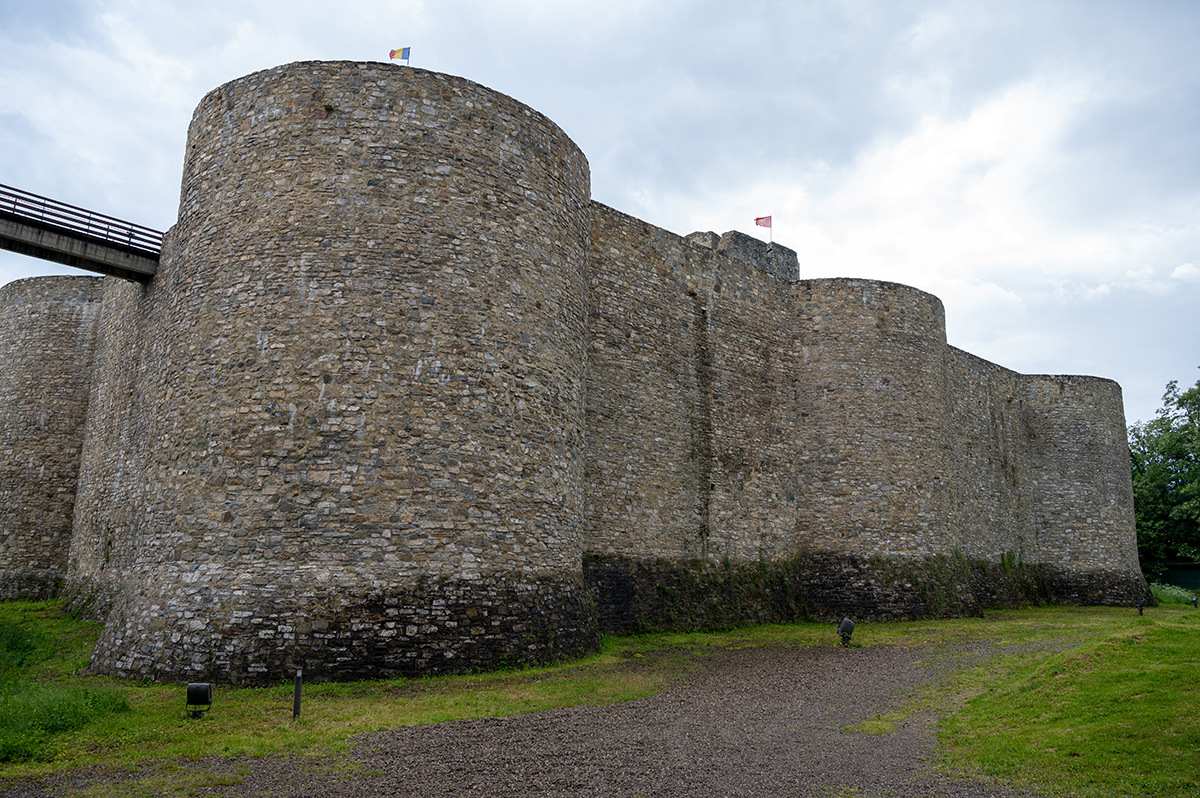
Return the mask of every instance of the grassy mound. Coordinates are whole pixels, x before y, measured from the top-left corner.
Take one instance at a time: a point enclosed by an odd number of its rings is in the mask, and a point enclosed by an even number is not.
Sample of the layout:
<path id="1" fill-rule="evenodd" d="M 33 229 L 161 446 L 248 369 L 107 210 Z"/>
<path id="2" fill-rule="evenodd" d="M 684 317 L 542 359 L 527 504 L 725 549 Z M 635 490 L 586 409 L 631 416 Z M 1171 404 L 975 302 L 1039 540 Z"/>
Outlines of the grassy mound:
<path id="1" fill-rule="evenodd" d="M 1200 668 L 1200 613 L 1176 613 L 1139 618 L 1099 639 L 1046 657 L 1010 659 L 1007 667 L 994 668 L 990 683 L 960 711 L 942 720 L 941 738 L 946 756 L 1003 782 L 1081 798 L 1108 796 L 1200 796 L 1200 770 L 1195 765 L 1200 746 L 1200 695 L 1194 676 Z"/>

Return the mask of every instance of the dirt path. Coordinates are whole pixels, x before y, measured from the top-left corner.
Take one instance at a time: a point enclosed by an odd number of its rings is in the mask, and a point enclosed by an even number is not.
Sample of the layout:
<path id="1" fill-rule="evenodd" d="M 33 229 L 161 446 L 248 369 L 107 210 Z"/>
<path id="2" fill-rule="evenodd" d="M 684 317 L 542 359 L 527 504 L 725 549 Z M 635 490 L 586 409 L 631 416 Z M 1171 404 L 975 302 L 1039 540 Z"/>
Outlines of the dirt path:
<path id="1" fill-rule="evenodd" d="M 487 796 L 493 798 L 616 796 L 655 798 L 738 796 L 855 796 L 975 798 L 1018 795 L 994 787 L 945 780 L 926 767 L 934 749 L 933 718 L 919 715 L 902 720 L 889 734 L 867 734 L 842 730 L 898 707 L 904 695 L 942 672 L 921 658 L 929 653 L 916 649 L 881 647 L 756 649 L 725 653 L 713 666 L 657 696 L 616 705 L 562 709 L 498 719 L 455 722 L 365 735 L 346 757 L 211 761 L 196 767 L 232 774 L 238 784 L 197 786 L 192 795 L 336 798 Z M 16 786 L 4 796 L 64 796 L 105 777 L 76 776 L 65 783 Z"/>

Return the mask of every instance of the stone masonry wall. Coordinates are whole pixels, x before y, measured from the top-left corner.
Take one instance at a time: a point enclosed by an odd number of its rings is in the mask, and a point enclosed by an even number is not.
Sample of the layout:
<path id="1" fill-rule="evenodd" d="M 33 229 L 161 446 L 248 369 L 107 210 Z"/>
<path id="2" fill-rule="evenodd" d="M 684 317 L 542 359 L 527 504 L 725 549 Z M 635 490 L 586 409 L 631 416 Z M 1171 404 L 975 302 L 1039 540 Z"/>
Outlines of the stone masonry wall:
<path id="1" fill-rule="evenodd" d="M 867 555 L 925 556 L 953 551 L 949 514 L 951 469 L 944 312 L 938 298 L 904 285 L 863 280 L 832 279 L 802 281 L 795 286 L 800 338 L 792 364 L 796 377 L 796 405 L 805 433 L 797 454 L 801 464 L 799 543 L 804 548 Z"/>
<path id="2" fill-rule="evenodd" d="M 710 561 L 788 557 L 796 546 L 797 420 L 789 411 L 794 380 L 789 361 L 796 335 L 788 284 L 756 265 L 767 260 L 766 244 L 756 254 L 748 242 L 735 260 L 718 243 L 741 234 L 697 234 L 685 239 L 596 203 L 590 257 L 591 295 L 586 468 L 585 550 L 597 553 Z M 777 247 L 773 254 L 795 262 L 795 252 Z"/>
<path id="3" fill-rule="evenodd" d="M 710 478 L 710 558 L 743 562 L 781 559 L 796 551 L 797 525 L 804 511 L 798 485 L 801 467 L 798 457 L 806 421 L 796 414 L 794 358 L 799 350 L 796 311 L 790 282 L 773 276 L 782 247 L 770 252 L 764 243 L 744 237 L 755 248 L 741 247 L 743 257 L 732 257 L 725 244 L 741 234 L 724 234 L 714 256 L 705 330 L 710 394 L 713 463 Z M 795 254 L 789 251 L 791 267 L 777 270 L 794 274 Z"/>
<path id="4" fill-rule="evenodd" d="M 147 342 L 149 295 L 163 290 L 160 283 L 143 284 L 116 279 L 105 279 L 86 422 L 84 432 L 67 572 L 67 598 L 74 610 L 104 620 L 140 553 L 140 514 L 145 490 L 152 488 L 144 478 L 154 395 L 145 390 L 144 353 Z M 173 230 L 164 239 L 168 253 L 172 248 Z"/>
<path id="5" fill-rule="evenodd" d="M 80 453 L 103 277 L 42 277 L 12 282 L 0 288 L 0 598 L 47 598 L 56 591 L 66 569 Z"/>
<path id="6" fill-rule="evenodd" d="M 1061 527 L 1061 518 L 1038 526 L 1036 507 L 1076 507 L 1078 495 L 1056 498 L 1067 484 L 1088 483 L 1088 501 L 1113 502 L 1104 485 L 1118 485 L 1122 450 L 1119 397 L 1070 396 L 1050 415 L 1030 390 L 1038 382 L 946 345 L 941 302 L 910 287 L 864 280 L 787 280 L 771 248 L 740 234 L 693 233 L 685 239 L 599 205 L 593 216 L 591 342 L 588 381 L 585 542 L 589 575 L 608 631 L 728 619 L 738 606 L 748 619 L 799 612 L 807 602 L 884 617 L 915 617 L 1032 599 L 1134 601 L 1146 588 L 1136 573 L 1132 520 L 1110 511 L 1094 528 L 1106 528 L 1067 555 L 1047 544 L 1045 529 Z M 809 586 L 808 598 L 751 610 L 719 598 L 762 594 L 762 579 L 776 585 L 795 579 Z M 1038 430 L 1074 413 L 1103 432 L 1080 428 L 1047 432 L 1048 439 L 1082 434 L 1095 442 L 1072 445 L 1070 458 L 1038 451 Z M 844 572 L 850 592 L 882 590 L 887 599 L 840 600 L 837 575 Z M 948 589 L 954 601 L 932 600 L 929 574 L 941 574 L 937 593 Z M 662 616 L 664 596 L 689 610 Z M 711 574 L 680 579 L 707 562 Z M 729 563 L 759 563 L 758 570 L 729 569 Z M 1122 545 L 1106 546 L 1100 538 L 1116 534 Z M 900 558 L 894 567 L 873 558 Z"/>
<path id="7" fill-rule="evenodd" d="M 178 223 L 167 233 L 158 274 L 147 284 L 54 277 L 0 288 L 0 491 L 0 588 L 9 596 L 46 594 L 65 572 L 70 603 L 107 621 L 92 660 L 97 672 L 162 680 L 275 681 L 297 666 L 316 679 L 457 671 L 570 656 L 595 646 L 598 632 L 853 614 L 878 619 L 952 614 L 1032 600 L 1129 602 L 1147 590 L 1138 569 L 1120 387 L 1101 378 L 1023 376 L 948 346 L 941 301 L 907 285 L 846 278 L 801 280 L 795 252 L 736 232 L 677 235 L 591 201 L 587 159 L 555 123 L 508 97 L 460 78 L 390 64 L 302 62 L 256 73 L 218 88 L 202 99 L 189 128 Z"/>
<path id="8" fill-rule="evenodd" d="M 950 346 L 948 361 L 948 392 L 953 466 L 949 474 L 952 487 L 950 514 L 953 543 L 966 555 L 999 562 L 1006 555 L 1016 560 L 1035 562 L 1042 556 L 1035 543 L 1033 511 L 1037 488 L 1033 481 L 1034 462 L 1031 444 L 1030 411 L 1026 401 L 1026 377 Z"/>
<path id="9" fill-rule="evenodd" d="M 1121 388 L 1113 381 L 1096 377 L 1027 375 L 1025 404 L 1030 408 L 1030 434 L 1033 457 L 1031 479 L 1037 487 L 1036 499 L 1030 507 L 1037 561 L 1054 564 L 1065 572 L 1062 599 L 1092 603 L 1124 602 L 1141 594 L 1144 584 L 1138 563 L 1131 478 Z"/>
<path id="10" fill-rule="evenodd" d="M 209 677 L 246 682 L 280 678 L 284 663 L 300 665 L 316 677 L 431 672 L 557 656 L 594 645 L 595 628 L 583 587 L 579 533 L 584 364 L 584 257 L 590 210 L 587 162 L 553 123 L 511 99 L 464 80 L 393 65 L 304 62 L 252 75 L 215 90 L 200 103 L 190 128 L 179 219 L 143 307 L 145 334 L 131 396 L 136 405 L 114 412 L 146 419 L 144 468 L 120 475 L 114 462 L 88 473 L 134 501 L 130 529 L 113 525 L 135 545 L 93 662 L 103 672 L 171 679 Z M 94 553 L 106 532 L 85 532 Z"/>
<path id="11" fill-rule="evenodd" d="M 704 558 L 708 550 L 708 512 L 712 464 L 711 399 L 705 347 L 709 286 L 687 276 L 704 273 L 712 252 L 684 244 L 679 237 L 594 202 L 589 260 L 589 345 L 586 396 L 583 549 L 610 554 L 643 553 L 646 557 Z"/>
<path id="12" fill-rule="evenodd" d="M 1124 604 L 1137 599 L 1146 589 L 1138 565 L 1123 405 L 1119 386 L 1109 380 L 1089 377 L 1021 375 L 951 347 L 950 370 L 953 460 L 953 526 L 956 544 L 964 554 L 996 562 L 1005 558 L 1047 566 L 1055 576 L 1047 579 L 1052 593 L 1058 600 Z"/>

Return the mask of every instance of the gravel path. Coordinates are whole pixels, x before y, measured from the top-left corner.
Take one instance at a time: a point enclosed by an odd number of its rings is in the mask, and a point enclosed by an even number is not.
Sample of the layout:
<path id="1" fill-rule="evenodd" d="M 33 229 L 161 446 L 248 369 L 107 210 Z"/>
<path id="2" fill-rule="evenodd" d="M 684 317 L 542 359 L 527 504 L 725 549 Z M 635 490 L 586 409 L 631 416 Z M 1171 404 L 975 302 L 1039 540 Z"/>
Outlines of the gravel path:
<path id="1" fill-rule="evenodd" d="M 934 750 L 933 717 L 911 715 L 886 734 L 850 733 L 842 729 L 896 708 L 906 693 L 943 672 L 927 661 L 929 651 L 875 646 L 862 648 L 751 649 L 724 653 L 714 664 L 657 696 L 610 706 L 568 708 L 504 718 L 454 722 L 361 736 L 356 750 L 342 757 L 197 762 L 197 768 L 240 775 L 240 784 L 197 788 L 192 794 L 218 796 L 294 796 L 298 798 L 373 798 L 377 796 L 418 796 L 422 798 L 638 796 L 649 798 L 740 796 L 904 797 L 1013 798 L 1018 795 L 995 787 L 947 780 L 931 772 L 926 763 Z M 106 776 L 78 774 L 65 782 L 17 785 L 0 796 L 65 796 Z"/>

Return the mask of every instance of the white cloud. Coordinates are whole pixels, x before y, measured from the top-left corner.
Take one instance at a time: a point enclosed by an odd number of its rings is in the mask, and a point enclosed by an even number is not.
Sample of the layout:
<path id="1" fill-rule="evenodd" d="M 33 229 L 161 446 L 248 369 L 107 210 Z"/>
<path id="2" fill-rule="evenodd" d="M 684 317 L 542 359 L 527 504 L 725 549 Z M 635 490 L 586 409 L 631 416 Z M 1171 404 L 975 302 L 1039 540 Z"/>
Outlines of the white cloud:
<path id="1" fill-rule="evenodd" d="M 1064 224 L 1060 217 L 1070 214 L 1050 199 L 1044 174 L 1061 172 L 1063 133 L 1095 94 L 1081 80 L 1042 78 L 1024 82 L 982 102 L 960 119 L 925 117 L 906 133 L 879 139 L 851 164 L 836 170 L 822 163 L 789 166 L 707 196 L 661 195 L 645 188 L 633 197 L 636 211 L 654 218 L 678 219 L 676 231 L 735 228 L 762 236 L 750 221 L 757 215 L 774 214 L 776 239 L 799 250 L 804 276 L 861 276 L 906 282 L 967 306 L 978 306 L 979 287 L 991 286 L 1001 293 L 984 292 L 1001 307 L 1011 303 L 1092 301 L 1124 288 L 1156 293 L 1169 289 L 1150 262 L 1161 264 L 1177 251 L 1200 244 L 1200 230 L 1195 223 L 1195 198 L 1142 209 L 1142 215 L 1089 226 Z M 1191 266 L 1178 268 L 1172 276 L 1185 280 L 1193 273 Z"/>
<path id="2" fill-rule="evenodd" d="M 1042 80 L 1028 82 L 986 101 L 961 120 L 926 117 L 905 134 L 879 139 L 847 167 L 835 170 L 820 162 L 783 170 L 723 191 L 718 205 L 709 197 L 646 198 L 643 203 L 668 216 L 687 218 L 682 227 L 721 229 L 721 219 L 738 219 L 740 228 L 755 233 L 748 220 L 764 213 L 774 213 L 779 240 L 800 249 L 812 275 L 857 275 L 925 284 L 955 282 L 991 282 L 987 273 L 1036 270 L 1049 260 L 1087 274 L 1096 262 L 1111 260 L 1112 242 L 1100 231 L 1078 230 L 1064 235 L 1037 201 L 1037 177 L 1046 162 L 1055 157 L 1058 140 L 1072 113 L 1088 97 L 1087 87 L 1075 82 L 1054 83 Z"/>
<path id="3" fill-rule="evenodd" d="M 1200 268 L 1192 263 L 1184 263 L 1174 269 L 1171 274 L 1171 278 L 1189 282 L 1200 283 Z"/>

